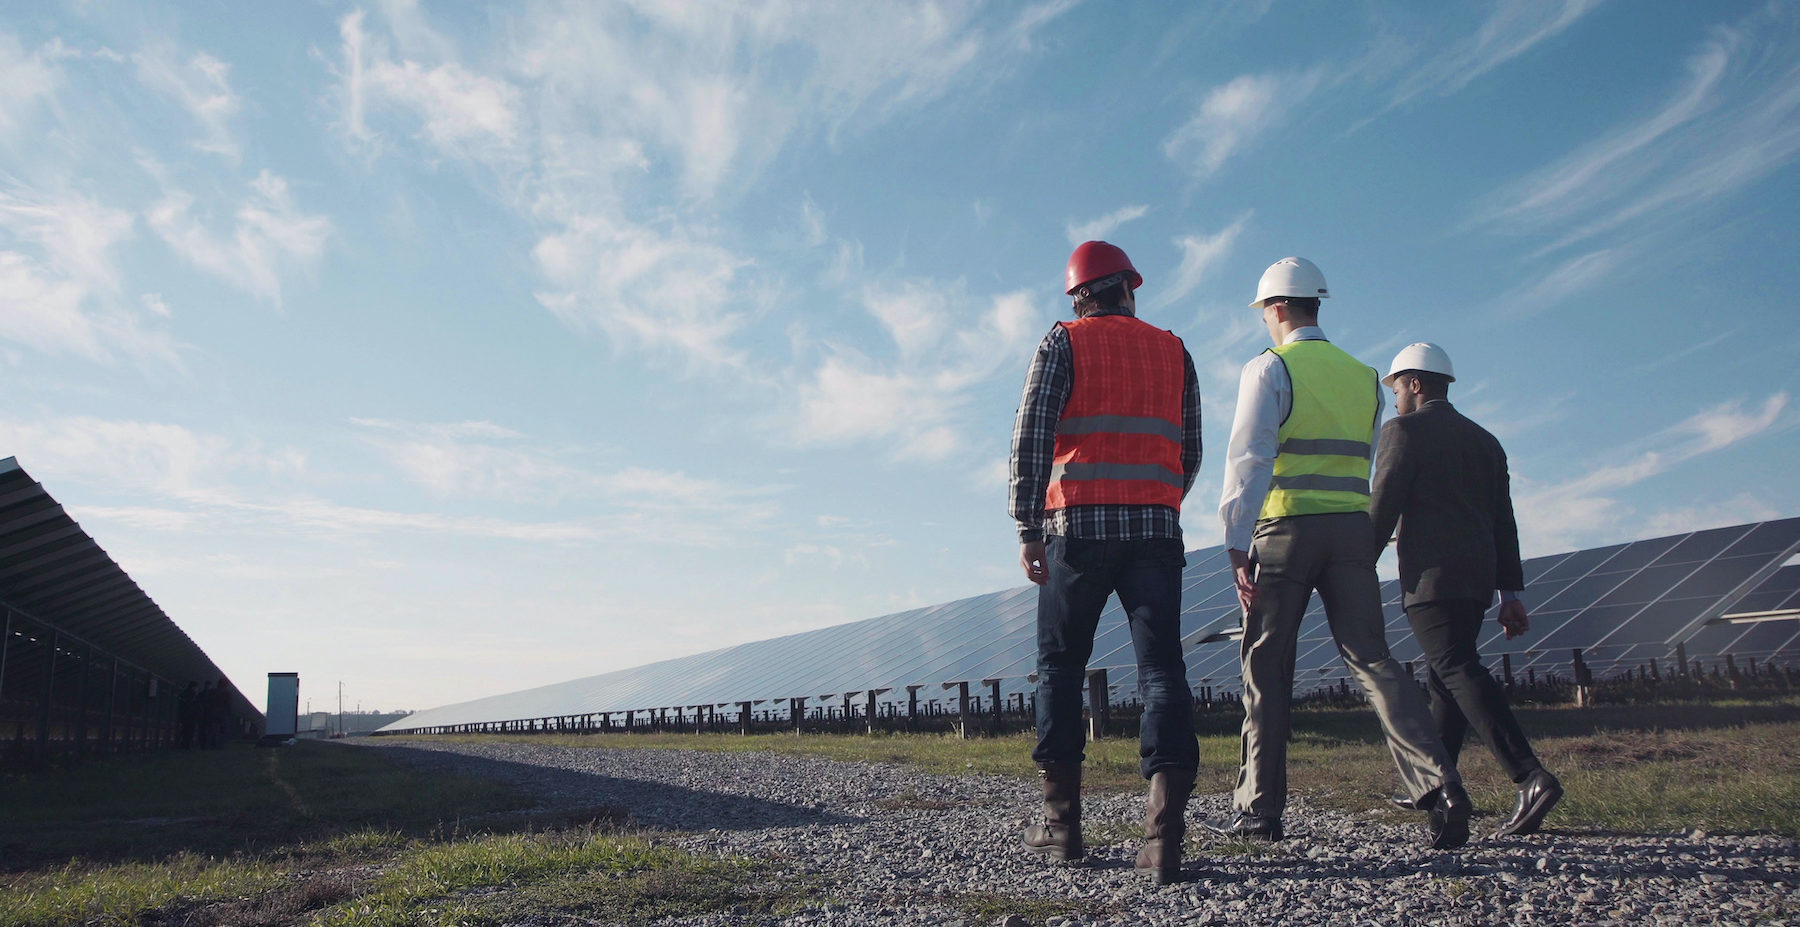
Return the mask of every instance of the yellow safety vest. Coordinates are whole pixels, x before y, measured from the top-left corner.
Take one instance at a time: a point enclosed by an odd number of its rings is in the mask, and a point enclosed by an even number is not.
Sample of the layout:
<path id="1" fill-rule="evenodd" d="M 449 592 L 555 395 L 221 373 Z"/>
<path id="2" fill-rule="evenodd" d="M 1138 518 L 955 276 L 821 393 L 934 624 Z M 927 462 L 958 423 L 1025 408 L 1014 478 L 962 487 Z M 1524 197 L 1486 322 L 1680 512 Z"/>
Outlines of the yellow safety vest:
<path id="1" fill-rule="evenodd" d="M 1270 349 L 1285 365 L 1292 387 L 1292 409 L 1278 430 L 1279 446 L 1269 490 L 1259 516 L 1264 519 L 1300 515 L 1368 511 L 1370 504 L 1371 437 L 1379 407 L 1377 372 L 1325 340 L 1301 340 Z"/>

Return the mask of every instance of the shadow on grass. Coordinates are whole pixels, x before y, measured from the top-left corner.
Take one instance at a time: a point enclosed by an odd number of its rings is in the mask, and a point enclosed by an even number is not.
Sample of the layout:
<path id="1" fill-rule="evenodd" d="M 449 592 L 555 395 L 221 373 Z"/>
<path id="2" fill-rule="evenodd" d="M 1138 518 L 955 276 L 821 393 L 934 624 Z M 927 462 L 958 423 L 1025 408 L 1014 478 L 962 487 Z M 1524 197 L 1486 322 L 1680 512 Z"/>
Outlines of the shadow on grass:
<path id="1" fill-rule="evenodd" d="M 678 786 L 641 782 L 401 746 L 374 749 L 337 743 L 307 742 L 269 751 L 238 744 L 218 751 L 175 751 L 119 757 L 70 769 L 7 776 L 0 784 L 0 873 L 22 872 L 71 862 L 151 862 L 184 852 L 217 857 L 356 856 L 353 838 L 451 840 L 471 834 L 523 833 L 591 824 L 613 827 L 634 823 L 670 830 L 777 826 L 832 820 L 814 809 Z M 650 818 L 635 819 L 624 808 L 661 809 Z"/>

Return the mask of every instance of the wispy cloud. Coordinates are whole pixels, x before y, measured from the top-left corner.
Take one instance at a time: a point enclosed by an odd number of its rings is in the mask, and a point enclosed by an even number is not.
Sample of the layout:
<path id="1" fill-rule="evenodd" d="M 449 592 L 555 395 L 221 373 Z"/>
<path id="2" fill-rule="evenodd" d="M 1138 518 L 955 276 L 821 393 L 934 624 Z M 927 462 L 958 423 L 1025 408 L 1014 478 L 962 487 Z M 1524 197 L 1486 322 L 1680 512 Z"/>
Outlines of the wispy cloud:
<path id="1" fill-rule="evenodd" d="M 801 208 L 801 218 L 805 243 L 809 246 L 816 247 L 824 245 L 828 240 L 825 214 L 809 194 L 803 197 Z"/>
<path id="2" fill-rule="evenodd" d="M 831 444 L 877 439 L 891 442 L 900 457 L 940 460 L 963 447 L 959 429 L 972 385 L 993 375 L 1000 366 L 1015 361 L 1039 335 L 1046 318 L 1027 292 L 1016 292 L 991 298 L 984 309 L 958 286 L 909 281 L 887 287 L 872 287 L 864 296 L 865 307 L 888 331 L 900 350 L 896 359 L 884 364 L 848 346 L 828 346 L 821 364 L 798 387 L 789 429 L 804 444 Z M 978 320 L 973 324 L 947 325 L 941 312 Z"/>
<path id="3" fill-rule="evenodd" d="M 1189 234 L 1176 238 L 1175 243 L 1182 253 L 1181 263 L 1164 287 L 1159 288 L 1151 304 L 1160 307 L 1171 305 L 1185 298 L 1206 280 L 1218 264 L 1228 253 L 1253 215 L 1247 211 L 1227 227 L 1210 235 Z"/>
<path id="4" fill-rule="evenodd" d="M 1322 71 L 1315 69 L 1309 71 L 1243 75 L 1207 91 L 1190 118 L 1163 141 L 1162 150 L 1168 158 L 1186 167 L 1197 177 L 1204 180 L 1219 171 L 1229 159 L 1287 120 L 1289 114 L 1320 86 Z"/>
<path id="5" fill-rule="evenodd" d="M 519 434 L 491 423 L 479 422 L 410 424 L 368 419 L 352 419 L 352 423 L 366 430 L 365 440 L 407 481 L 423 488 L 438 498 L 500 498 L 537 502 L 573 495 L 592 494 L 596 480 L 587 473 L 558 461 L 551 453 L 519 444 Z"/>
<path id="6" fill-rule="evenodd" d="M 37 245 L 48 263 L 89 287 L 114 292 L 120 287 L 112 251 L 131 235 L 135 221 L 129 212 L 108 207 L 89 197 L 79 195 L 58 197 L 35 192 L 0 190 L 0 228 L 19 240 Z"/>
<path id="7" fill-rule="evenodd" d="M 1500 0 L 1473 34 L 1453 42 L 1418 64 L 1408 68 L 1403 79 L 1394 87 L 1388 109 L 1398 107 L 1424 95 L 1450 96 L 1460 91 L 1473 81 L 1570 28 L 1601 4 L 1604 0 L 1561 0 L 1557 2 L 1542 0 Z"/>
<path id="8" fill-rule="evenodd" d="M 698 7 L 669 3 L 571 5 L 521 8 L 506 16 L 499 49 L 481 62 L 461 60 L 413 2 L 384 5 L 380 24 L 359 11 L 341 18 L 337 85 L 341 121 L 351 145 L 380 156 L 396 124 L 419 142 L 418 158 L 459 157 L 494 170 L 495 194 L 539 231 L 532 256 L 543 279 L 538 301 L 570 327 L 604 333 L 620 350 L 643 347 L 692 361 L 694 369 L 743 372 L 739 333 L 762 307 L 745 293 L 771 291 L 743 243 L 720 234 L 714 200 L 735 200 L 782 151 L 803 141 L 826 140 L 980 87 L 1037 47 L 1033 38 L 1070 6 L 1059 0 L 998 17 L 964 4 L 848 6 L 828 4 Z M 808 209 L 809 240 L 823 242 L 823 216 Z"/>
<path id="9" fill-rule="evenodd" d="M 1636 537 L 1651 537 L 1698 531 L 1716 527 L 1772 520 L 1791 514 L 1777 509 L 1766 500 L 1746 492 L 1716 502 L 1665 509 L 1649 514 L 1643 521 L 1641 530 L 1630 535 Z"/>
<path id="10" fill-rule="evenodd" d="M 1149 207 L 1145 205 L 1129 205 L 1099 218 L 1079 223 L 1070 220 L 1066 228 L 1067 239 L 1072 246 L 1085 241 L 1104 239 L 1120 226 L 1140 218 L 1148 213 Z"/>
<path id="11" fill-rule="evenodd" d="M 1561 302 L 1594 288 L 1613 274 L 1629 255 L 1625 249 L 1603 249 L 1577 255 L 1562 261 L 1554 267 L 1494 300 L 1488 317 L 1500 321 L 1514 321 L 1536 315 Z"/>
<path id="12" fill-rule="evenodd" d="M 1536 553 L 1575 548 L 1602 537 L 1637 536 L 1633 531 L 1621 531 L 1620 521 L 1639 516 L 1648 523 L 1675 510 L 1638 515 L 1614 494 L 1693 460 L 1770 432 L 1795 427 L 1794 416 L 1788 413 L 1790 395 L 1783 390 L 1747 406 L 1743 399 L 1724 402 L 1689 417 L 1643 440 L 1637 450 L 1621 449 L 1622 462 L 1601 464 L 1572 479 L 1549 483 L 1535 482 L 1515 471 L 1515 502 L 1523 541 Z"/>
<path id="13" fill-rule="evenodd" d="M 802 542 L 792 545 L 783 551 L 783 562 L 790 566 L 820 562 L 834 571 L 849 566 L 854 566 L 866 571 L 871 565 L 866 551 L 846 548 L 838 545 Z"/>
<path id="14" fill-rule="evenodd" d="M 750 322 L 754 305 L 740 296 L 739 280 L 753 262 L 677 222 L 660 228 L 635 224 L 600 213 L 566 214 L 560 231 L 542 237 L 531 251 L 539 270 L 550 286 L 537 292 L 538 301 L 573 329 L 604 331 L 619 349 L 640 345 L 667 350 L 715 368 L 739 369 L 744 359 L 733 338 Z"/>
<path id="15" fill-rule="evenodd" d="M 1553 248 L 1564 247 L 1631 224 L 1654 230 L 1680 211 L 1710 205 L 1794 161 L 1800 151 L 1800 18 L 1785 5 L 1768 4 L 1731 27 L 1716 28 L 1687 61 L 1685 79 L 1660 106 L 1643 118 L 1615 127 L 1589 144 L 1483 199 L 1473 221 L 1511 230 L 1549 230 L 1559 233 Z"/>
<path id="16" fill-rule="evenodd" d="M 332 226 L 325 216 L 306 213 L 296 205 L 285 180 L 264 169 L 249 185 L 251 189 L 235 210 L 230 233 L 215 232 L 204 219 L 195 215 L 195 198 L 180 189 L 169 189 L 147 215 L 149 225 L 178 255 L 199 268 L 268 302 L 280 304 L 282 272 L 311 265 L 321 256 Z"/>
<path id="17" fill-rule="evenodd" d="M 53 95 L 58 80 L 57 70 L 39 53 L 27 53 L 15 35 L 0 31 L 0 138 L 10 138 L 19 132 L 41 102 Z"/>
<path id="18" fill-rule="evenodd" d="M 1689 344 L 1681 349 L 1661 356 L 1632 368 L 1631 372 L 1637 374 L 1646 374 L 1669 366 L 1686 358 L 1737 338 L 1745 329 L 1742 325 L 1720 332 L 1712 337 L 1699 342 Z"/>
<path id="19" fill-rule="evenodd" d="M 456 55 L 454 44 L 430 23 L 418 0 L 376 0 L 375 7 L 393 35 L 402 53 L 415 58 L 446 60 Z"/>
<path id="20" fill-rule="evenodd" d="M 169 45 L 154 45 L 132 56 L 140 81 L 152 90 L 173 100 L 190 114 L 201 127 L 201 137 L 192 143 L 196 148 L 233 159 L 238 159 L 240 149 L 228 123 L 240 108 L 240 100 L 230 87 L 228 64 L 205 52 L 196 53 L 181 61 L 179 53 Z"/>
<path id="21" fill-rule="evenodd" d="M 380 139 L 369 120 L 379 111 L 395 110 L 417 115 L 421 124 L 417 133 L 429 144 L 442 152 L 479 159 L 490 158 L 514 145 L 518 132 L 518 91 L 503 79 L 471 72 L 453 61 L 426 65 L 414 60 L 394 61 L 383 42 L 370 36 L 364 28 L 364 13 L 355 10 L 340 22 L 343 64 L 340 84 L 346 133 L 359 144 L 378 148 Z M 415 36 L 435 35 L 425 27 L 414 6 L 401 5 L 412 13 L 399 19 L 410 26 L 403 34 Z M 441 54 L 449 52 L 445 43 L 415 40 L 413 46 L 423 45 Z"/>
<path id="22" fill-rule="evenodd" d="M 0 447 L 31 448 L 28 465 L 39 480 L 81 482 L 143 501 L 124 506 L 89 505 L 87 511 L 137 527 L 166 531 L 208 530 L 265 534 L 291 529 L 330 537 L 403 533 L 558 544 L 627 539 L 646 543 L 718 546 L 722 536 L 764 529 L 779 513 L 779 487 L 735 484 L 633 466 L 600 473 L 565 464 L 555 452 L 523 444 L 511 431 L 489 423 L 409 424 L 363 419 L 355 424 L 379 437 L 371 441 L 403 479 L 458 500 L 499 497 L 532 504 L 585 496 L 581 515 L 538 521 L 458 513 L 447 505 L 433 511 L 412 511 L 347 504 L 282 486 L 334 483 L 334 477 L 312 473 L 306 453 L 290 448 L 265 449 L 254 443 L 166 423 L 74 417 L 50 420 L 0 419 Z"/>
<path id="23" fill-rule="evenodd" d="M 263 473 L 298 468 L 301 457 L 285 452 L 270 454 L 237 445 L 221 437 L 201 434 L 181 426 L 154 422 L 125 421 L 78 416 L 44 420 L 0 418 L 0 446 L 31 449 L 23 461 L 40 480 L 68 479 L 112 487 L 116 491 L 151 494 L 172 498 L 187 498 L 228 481 L 230 473 L 248 471 Z"/>
<path id="24" fill-rule="evenodd" d="M 8 249 L 0 251 L 0 337 L 49 353 L 73 355 L 100 362 L 111 361 L 115 350 L 144 361 L 180 367 L 173 337 L 147 320 L 144 308 L 121 298 L 119 273 L 114 251 L 133 234 L 133 216 L 84 196 L 57 196 L 34 191 L 0 189 L 0 244 Z"/>
<path id="25" fill-rule="evenodd" d="M 1044 28 L 1080 4 L 1081 0 L 1047 0 L 1026 6 L 1003 31 L 1007 43 L 1022 52 L 1036 50 L 1038 35 Z"/>
<path id="26" fill-rule="evenodd" d="M 497 499 L 538 504 L 582 500 L 640 511 L 709 513 L 724 523 L 742 525 L 772 517 L 776 510 L 772 502 L 780 487 L 718 481 L 640 467 L 605 470 L 581 462 L 595 453 L 584 449 L 547 447 L 518 432 L 490 422 L 410 423 L 358 418 L 351 423 L 363 429 L 365 438 L 405 480 L 443 499 Z"/>
<path id="27" fill-rule="evenodd" d="M 128 312 L 93 306 L 89 288 L 77 279 L 59 273 L 22 253 L 0 250 L 0 337 L 49 354 L 72 355 L 99 362 L 110 362 L 116 349 L 140 358 L 176 367 L 180 365 L 173 341 L 167 333 L 146 327 L 138 317 Z"/>

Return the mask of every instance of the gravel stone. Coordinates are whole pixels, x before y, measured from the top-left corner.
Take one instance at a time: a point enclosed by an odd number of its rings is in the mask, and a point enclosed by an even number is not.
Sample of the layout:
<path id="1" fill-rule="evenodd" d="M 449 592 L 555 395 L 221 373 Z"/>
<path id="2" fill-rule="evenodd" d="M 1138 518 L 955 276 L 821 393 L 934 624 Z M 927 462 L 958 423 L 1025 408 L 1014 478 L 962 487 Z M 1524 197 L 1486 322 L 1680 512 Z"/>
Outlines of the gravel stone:
<path id="1" fill-rule="evenodd" d="M 780 872 L 826 887 L 827 898 L 778 918 L 732 910 L 655 922 L 660 925 L 866 925 L 916 927 L 966 922 L 955 896 L 1018 898 L 1022 907 L 1064 902 L 1082 915 L 1047 917 L 1042 926 L 1277 923 L 1294 925 L 1381 924 L 1624 924 L 1634 926 L 1800 923 L 1800 842 L 1779 836 L 1689 833 L 1619 837 L 1551 831 L 1528 837 L 1476 837 L 1455 854 L 1429 850 L 1421 826 L 1399 826 L 1291 801 L 1285 821 L 1288 839 L 1253 855 L 1189 855 L 1187 883 L 1159 888 L 1132 867 L 1139 843 L 1130 836 L 1144 812 L 1142 794 L 1084 796 L 1085 821 L 1128 822 L 1119 843 L 1089 843 L 1087 860 L 1059 866 L 1023 851 L 1018 840 L 1042 798 L 1036 783 L 980 775 L 940 776 L 893 764 L 866 764 L 787 754 L 609 749 L 511 744 L 443 744 L 362 739 L 356 743 L 428 769 L 492 776 L 536 796 L 543 811 L 603 806 L 619 809 L 660 843 L 701 854 L 760 858 Z M 1201 833 L 1200 821 L 1226 813 L 1230 794 L 1197 793 L 1188 810 L 1190 845 Z M 1032 919 L 1014 912 L 981 923 L 1003 927 L 1038 927 Z M 540 923 L 567 923 L 549 911 Z"/>

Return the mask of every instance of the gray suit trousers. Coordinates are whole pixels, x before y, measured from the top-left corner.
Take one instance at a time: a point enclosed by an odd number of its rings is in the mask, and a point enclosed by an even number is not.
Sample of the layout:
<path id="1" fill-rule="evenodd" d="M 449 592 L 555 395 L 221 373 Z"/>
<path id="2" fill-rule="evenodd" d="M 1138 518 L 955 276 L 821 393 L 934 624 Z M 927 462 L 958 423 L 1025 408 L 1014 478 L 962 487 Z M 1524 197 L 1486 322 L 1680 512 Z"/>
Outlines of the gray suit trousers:
<path id="1" fill-rule="evenodd" d="M 1256 564 L 1258 600 L 1246 619 L 1241 648 L 1245 717 L 1242 732 L 1242 764 L 1234 798 L 1234 809 L 1277 819 L 1284 812 L 1287 786 L 1286 759 L 1298 630 L 1313 590 L 1319 592 L 1339 654 L 1377 713 L 1406 793 L 1416 799 L 1459 777 L 1442 744 L 1417 683 L 1391 655 L 1386 642 L 1371 521 L 1365 512 L 1271 518 L 1258 523 L 1251 555 Z"/>

